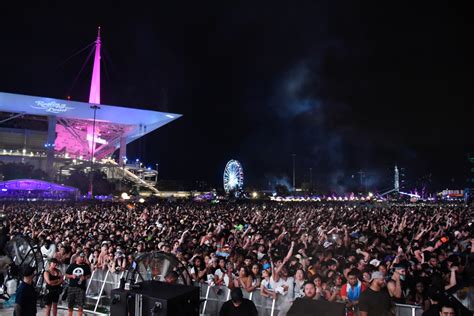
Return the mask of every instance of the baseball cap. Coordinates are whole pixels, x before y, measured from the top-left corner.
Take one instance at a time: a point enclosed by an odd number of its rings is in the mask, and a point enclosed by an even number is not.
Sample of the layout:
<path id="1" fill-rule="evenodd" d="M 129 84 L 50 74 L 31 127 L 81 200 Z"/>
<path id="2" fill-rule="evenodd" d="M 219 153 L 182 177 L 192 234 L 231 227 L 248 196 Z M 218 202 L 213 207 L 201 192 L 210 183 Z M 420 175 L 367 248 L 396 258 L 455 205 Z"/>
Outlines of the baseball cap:
<path id="1" fill-rule="evenodd" d="M 331 242 L 327 241 L 325 241 L 323 245 L 324 248 L 327 248 L 331 246 L 333 244 Z"/>
<path id="2" fill-rule="evenodd" d="M 382 272 L 378 271 L 374 271 L 373 273 L 372 271 L 371 277 L 369 281 L 370 282 L 371 282 L 375 279 L 384 279 L 384 276 Z"/>

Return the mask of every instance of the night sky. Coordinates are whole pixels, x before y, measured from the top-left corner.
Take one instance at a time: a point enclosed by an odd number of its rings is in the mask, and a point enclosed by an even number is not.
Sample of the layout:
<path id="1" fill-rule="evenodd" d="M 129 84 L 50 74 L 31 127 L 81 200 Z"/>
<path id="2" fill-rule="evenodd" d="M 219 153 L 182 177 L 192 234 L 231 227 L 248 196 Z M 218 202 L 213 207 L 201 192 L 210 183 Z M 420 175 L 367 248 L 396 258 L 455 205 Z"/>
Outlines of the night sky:
<path id="1" fill-rule="evenodd" d="M 139 157 L 149 166 L 159 162 L 161 179 L 202 180 L 220 187 L 223 169 L 228 159 L 237 159 L 243 164 L 248 185 L 267 189 L 277 181 L 292 183 L 292 153 L 296 154 L 297 187 L 309 178 L 309 168 L 313 168 L 313 181 L 322 192 L 356 190 L 360 179 L 357 171 L 364 170 L 367 189 L 382 190 L 390 187 L 395 163 L 404 168 L 407 186 L 460 189 L 465 187 L 470 168 L 466 155 L 474 153 L 473 128 L 473 60 L 471 16 L 467 7 L 453 7 L 454 3 L 441 3 L 354 1 L 240 1 L 231 5 L 229 1 L 156 1 L 155 7 L 146 7 L 129 0 L 120 5 L 97 1 L 73 7 L 52 5 L 7 7 L 2 2 L 0 25 L 1 42 L 0 75 L 0 91 L 60 98 L 87 101 L 92 67 L 91 61 L 78 76 L 89 50 L 68 59 L 71 55 L 95 40 L 98 24 L 102 27 L 103 58 L 102 87 L 102 103 L 178 113 L 185 116 L 128 146 L 128 159 Z"/>

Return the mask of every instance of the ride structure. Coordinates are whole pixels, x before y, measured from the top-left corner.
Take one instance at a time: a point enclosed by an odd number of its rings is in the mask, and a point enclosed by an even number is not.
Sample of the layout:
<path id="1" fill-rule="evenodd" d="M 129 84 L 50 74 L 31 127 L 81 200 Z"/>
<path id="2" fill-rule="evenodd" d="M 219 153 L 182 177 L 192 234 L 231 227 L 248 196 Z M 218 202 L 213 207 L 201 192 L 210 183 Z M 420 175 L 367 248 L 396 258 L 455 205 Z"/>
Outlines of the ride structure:
<path id="1" fill-rule="evenodd" d="M 223 179 L 224 189 L 227 194 L 233 194 L 238 195 L 243 190 L 244 180 L 244 175 L 243 168 L 240 162 L 236 160 L 230 160 L 226 165 L 224 170 Z"/>

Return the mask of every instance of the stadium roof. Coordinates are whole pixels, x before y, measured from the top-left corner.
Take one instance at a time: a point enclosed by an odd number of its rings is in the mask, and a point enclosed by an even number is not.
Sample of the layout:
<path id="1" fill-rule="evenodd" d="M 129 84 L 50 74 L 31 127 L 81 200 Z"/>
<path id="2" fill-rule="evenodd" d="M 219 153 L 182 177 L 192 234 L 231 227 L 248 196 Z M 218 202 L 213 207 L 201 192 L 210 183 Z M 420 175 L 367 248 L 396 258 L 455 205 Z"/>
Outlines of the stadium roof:
<path id="1" fill-rule="evenodd" d="M 93 111 L 90 107 L 90 103 L 42 97 L 0 92 L 0 110 L 5 112 L 20 113 L 44 116 L 54 115 L 58 117 L 93 121 Z M 121 124 L 139 126 L 140 124 L 146 126 L 148 132 L 160 127 L 180 117 L 180 114 L 162 112 L 100 104 L 100 109 L 96 114 L 96 121 L 100 121 Z"/>
<path id="2" fill-rule="evenodd" d="M 30 115 L 53 116 L 57 118 L 55 150 L 59 151 L 63 150 L 73 155 L 86 155 L 91 150 L 87 144 L 90 140 L 91 129 L 94 113 L 90 103 L 42 97 L 0 92 L 0 111 Z M 120 138 L 124 137 L 128 143 L 180 117 L 180 114 L 162 112 L 99 104 L 100 109 L 96 111 L 96 137 L 101 140 L 103 146 L 97 149 L 95 155 L 98 158 L 104 157 L 112 153 L 120 144 Z"/>

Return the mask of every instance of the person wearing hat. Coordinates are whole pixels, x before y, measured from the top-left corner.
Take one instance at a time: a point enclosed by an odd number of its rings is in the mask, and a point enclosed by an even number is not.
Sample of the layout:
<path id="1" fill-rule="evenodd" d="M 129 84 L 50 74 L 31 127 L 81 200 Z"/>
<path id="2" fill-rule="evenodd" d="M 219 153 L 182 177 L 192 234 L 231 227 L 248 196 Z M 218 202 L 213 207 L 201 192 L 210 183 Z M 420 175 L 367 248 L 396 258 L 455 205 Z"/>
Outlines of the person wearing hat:
<path id="1" fill-rule="evenodd" d="M 53 316 L 57 316 L 57 306 L 62 289 L 62 285 L 63 279 L 61 271 L 57 267 L 59 263 L 58 259 L 52 258 L 49 263 L 49 267 L 44 273 L 44 278 L 46 285 L 47 293 L 45 296 L 46 316 L 49 316 L 52 308 Z"/>
<path id="2" fill-rule="evenodd" d="M 243 294 L 241 288 L 233 288 L 230 293 L 231 299 L 223 304 L 219 312 L 219 316 L 257 316 L 258 312 L 255 305 L 251 300 L 243 298 Z"/>
<path id="3" fill-rule="evenodd" d="M 86 284 L 87 280 L 91 275 L 91 270 L 89 266 L 84 262 L 85 258 L 85 254 L 82 252 L 75 257 L 75 262 L 70 265 L 69 266 L 66 271 L 66 277 L 69 281 L 68 295 L 67 298 L 68 304 L 69 316 L 72 316 L 74 306 L 77 305 L 78 307 L 78 315 L 82 316 L 83 311 L 83 307 L 85 303 L 85 298 Z"/>
<path id="4" fill-rule="evenodd" d="M 37 299 L 37 295 L 33 283 L 33 278 L 35 270 L 33 267 L 28 266 L 23 269 L 22 273 L 23 279 L 18 288 L 16 292 L 14 311 L 13 316 L 25 316 L 36 315 L 37 310 L 36 305 Z"/>
<path id="5" fill-rule="evenodd" d="M 359 302 L 359 306 L 360 316 L 387 316 L 391 315 L 391 299 L 389 294 L 385 286 L 385 281 L 383 273 L 376 271 L 372 272 L 370 280 L 370 286 L 360 295 Z"/>

